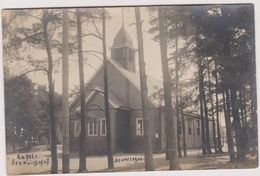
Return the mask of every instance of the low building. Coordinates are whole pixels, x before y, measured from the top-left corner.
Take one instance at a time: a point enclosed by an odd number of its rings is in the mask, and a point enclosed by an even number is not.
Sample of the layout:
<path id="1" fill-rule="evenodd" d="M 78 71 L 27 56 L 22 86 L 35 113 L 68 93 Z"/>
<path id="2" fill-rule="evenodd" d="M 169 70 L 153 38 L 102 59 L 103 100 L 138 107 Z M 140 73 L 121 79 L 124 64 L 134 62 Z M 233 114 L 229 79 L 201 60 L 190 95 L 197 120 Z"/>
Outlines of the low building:
<path id="1" fill-rule="evenodd" d="M 140 83 L 140 76 L 135 67 L 135 50 L 133 47 L 132 40 L 123 25 L 115 37 L 111 51 L 111 59 L 108 59 L 107 66 L 109 85 L 109 98 L 111 122 L 111 127 L 112 149 L 114 153 L 119 152 L 142 152 L 144 144 L 144 128 L 142 114 Z M 86 142 L 86 150 L 88 154 L 102 154 L 106 153 L 106 121 L 105 114 L 103 109 L 104 105 L 103 86 L 103 66 L 101 66 L 87 84 L 86 89 Z M 152 95 L 162 87 L 162 81 L 147 75 L 148 95 L 148 115 L 151 120 L 152 143 L 154 152 L 161 152 L 165 151 L 166 145 L 166 141 L 165 126 L 166 124 L 164 108 L 159 100 L 155 99 Z M 80 124 L 80 120 L 79 116 L 80 110 L 80 98 L 78 95 L 73 101 L 70 107 L 71 112 L 70 117 L 70 148 L 71 152 L 78 152 L 79 148 Z M 200 117 L 195 115 L 185 114 L 187 148 L 199 148 L 201 145 L 201 132 Z M 182 133 L 181 138 L 182 141 Z"/>

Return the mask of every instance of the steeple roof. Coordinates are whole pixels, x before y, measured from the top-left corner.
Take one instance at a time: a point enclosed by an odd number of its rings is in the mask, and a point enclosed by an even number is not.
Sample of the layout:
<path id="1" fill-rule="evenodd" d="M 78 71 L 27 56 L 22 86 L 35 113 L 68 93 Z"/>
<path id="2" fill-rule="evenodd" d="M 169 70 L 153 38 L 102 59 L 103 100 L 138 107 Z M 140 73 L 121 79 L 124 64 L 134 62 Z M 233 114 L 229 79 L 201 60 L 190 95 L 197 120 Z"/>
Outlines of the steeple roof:
<path id="1" fill-rule="evenodd" d="M 125 29 L 124 25 L 123 24 L 121 28 L 118 32 L 113 41 L 113 46 L 110 48 L 112 49 L 126 47 L 133 48 L 133 43 L 131 38 L 129 34 Z"/>

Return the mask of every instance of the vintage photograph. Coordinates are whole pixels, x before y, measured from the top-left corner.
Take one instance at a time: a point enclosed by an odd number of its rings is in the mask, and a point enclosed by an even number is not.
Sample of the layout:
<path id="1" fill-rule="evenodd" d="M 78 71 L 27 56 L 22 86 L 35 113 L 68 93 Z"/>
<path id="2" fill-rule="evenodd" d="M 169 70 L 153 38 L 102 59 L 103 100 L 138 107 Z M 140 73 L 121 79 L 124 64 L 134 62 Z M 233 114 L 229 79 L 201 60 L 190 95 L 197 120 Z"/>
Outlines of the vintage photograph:
<path id="1" fill-rule="evenodd" d="M 252 169 L 258 167 L 258 146 L 255 41 L 254 4 L 217 4 L 186 5 L 136 6 L 96 7 L 3 9 L 2 14 L 5 121 L 7 175 L 32 174 L 113 172 L 180 170 Z"/>

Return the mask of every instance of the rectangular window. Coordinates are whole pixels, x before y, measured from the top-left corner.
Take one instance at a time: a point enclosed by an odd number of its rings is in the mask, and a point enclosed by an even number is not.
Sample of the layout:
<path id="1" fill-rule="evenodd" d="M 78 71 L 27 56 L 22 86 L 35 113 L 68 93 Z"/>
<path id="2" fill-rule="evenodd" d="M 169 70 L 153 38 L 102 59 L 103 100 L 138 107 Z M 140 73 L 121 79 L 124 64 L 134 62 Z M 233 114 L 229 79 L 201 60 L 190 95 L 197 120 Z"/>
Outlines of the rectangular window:
<path id="1" fill-rule="evenodd" d="M 137 118 L 136 121 L 136 135 L 139 136 L 143 136 L 143 119 L 141 118 Z"/>
<path id="2" fill-rule="evenodd" d="M 192 133 L 192 126 L 191 128 L 192 123 L 191 120 L 188 120 L 188 135 L 191 135 Z"/>
<path id="3" fill-rule="evenodd" d="M 74 127 L 74 137 L 79 137 L 80 136 L 81 128 L 80 121 L 76 120 L 72 122 L 75 122 L 73 123 Z"/>
<path id="4" fill-rule="evenodd" d="M 105 118 L 101 118 L 100 121 L 100 135 L 102 136 L 106 136 L 106 119 Z"/>
<path id="5" fill-rule="evenodd" d="M 90 122 L 88 122 L 88 134 L 89 136 L 93 135 L 94 131 L 93 133 L 93 128 L 92 121 Z"/>
<path id="6" fill-rule="evenodd" d="M 200 120 L 196 120 L 197 124 L 197 135 L 200 135 Z"/>
<path id="7" fill-rule="evenodd" d="M 98 122 L 96 121 L 94 121 L 94 135 L 97 136 L 98 132 Z"/>
<path id="8" fill-rule="evenodd" d="M 97 136 L 98 129 L 98 125 L 97 121 L 93 120 L 89 122 L 88 123 L 88 136 Z"/>

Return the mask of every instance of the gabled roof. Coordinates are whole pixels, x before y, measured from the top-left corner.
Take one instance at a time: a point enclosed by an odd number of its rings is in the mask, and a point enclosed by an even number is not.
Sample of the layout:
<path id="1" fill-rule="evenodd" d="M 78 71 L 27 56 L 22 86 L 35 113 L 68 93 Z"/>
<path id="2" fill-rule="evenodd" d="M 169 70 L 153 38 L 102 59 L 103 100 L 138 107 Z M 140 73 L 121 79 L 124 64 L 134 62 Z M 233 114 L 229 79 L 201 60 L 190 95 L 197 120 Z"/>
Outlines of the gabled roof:
<path id="1" fill-rule="evenodd" d="M 113 44 L 111 48 L 112 49 L 126 47 L 133 48 L 133 43 L 131 38 L 129 34 L 126 30 L 124 26 L 123 25 L 116 35 L 113 41 Z"/>
<path id="2" fill-rule="evenodd" d="M 109 63 L 111 63 L 126 79 L 131 83 L 140 91 L 141 91 L 140 80 L 140 73 L 138 72 L 134 73 L 127 70 L 122 67 L 114 61 L 112 59 L 108 59 Z M 147 79 L 148 96 L 151 103 L 156 106 L 160 106 L 161 105 L 161 101 L 160 103 L 159 100 L 153 98 L 152 95 L 156 92 L 163 87 L 163 85 L 162 81 L 149 75 L 146 75 Z"/>
<path id="3" fill-rule="evenodd" d="M 140 74 L 141 73 L 137 72 L 136 73 L 128 71 L 111 59 L 107 59 L 108 63 L 115 67 L 115 69 L 119 71 L 139 92 L 141 92 L 140 81 Z M 154 92 L 155 93 L 163 87 L 163 85 L 162 81 L 149 75 L 147 75 L 147 80 L 148 96 L 148 100 L 155 106 L 160 106 L 164 103 L 159 100 L 154 98 L 153 97 Z M 103 69 L 103 64 L 102 64 L 93 75 L 86 84 L 87 85 L 91 85 L 91 83 Z M 110 99 L 114 99 L 111 101 L 117 102 L 115 103 L 119 106 L 127 106 L 119 100 L 110 92 L 109 95 Z M 74 105 L 79 97 L 79 95 L 76 97 L 75 98 L 73 102 L 72 100 L 71 106 L 75 106 Z M 96 88 L 103 90 L 104 89 L 98 86 Z"/>
<path id="4" fill-rule="evenodd" d="M 99 95 L 104 96 L 103 91 L 103 89 L 98 87 L 99 86 L 95 87 L 93 91 L 91 91 L 91 93 L 86 96 L 85 101 L 87 105 L 96 95 Z M 117 108 L 121 106 L 123 106 L 123 105 L 113 94 L 109 94 L 109 102 L 112 106 L 113 108 Z M 78 111 L 80 110 L 80 106 L 79 106 L 74 110 Z"/>

